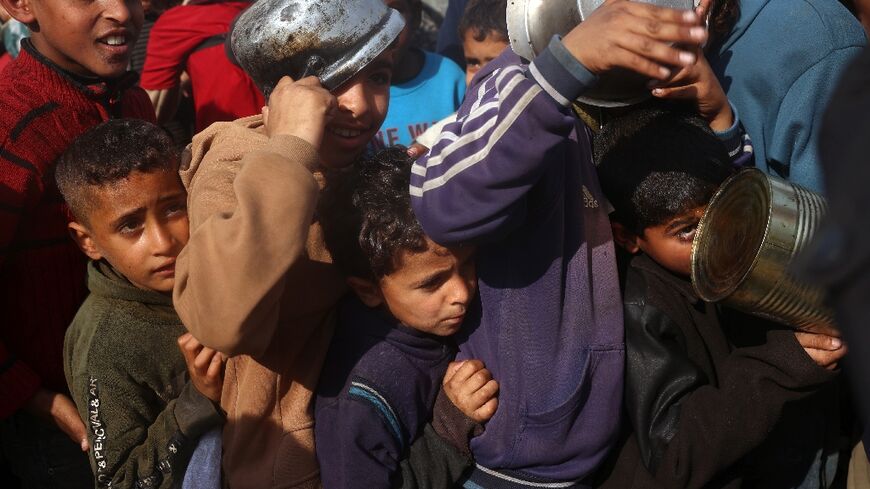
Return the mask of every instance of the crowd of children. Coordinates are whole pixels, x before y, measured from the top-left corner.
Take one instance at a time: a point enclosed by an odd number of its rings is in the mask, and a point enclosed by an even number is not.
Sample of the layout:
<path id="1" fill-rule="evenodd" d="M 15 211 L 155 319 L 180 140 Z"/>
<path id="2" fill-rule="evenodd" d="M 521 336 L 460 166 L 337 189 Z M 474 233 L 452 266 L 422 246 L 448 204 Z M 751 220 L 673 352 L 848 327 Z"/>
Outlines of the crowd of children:
<path id="1" fill-rule="evenodd" d="M 867 43 L 859 20 L 870 16 L 867 2 L 827 0 L 699 0 L 694 10 L 677 10 L 645 2 L 608 0 L 564 36 L 554 36 L 533 60 L 514 54 L 505 17 L 514 0 L 450 1 L 439 54 L 410 43 L 422 19 L 423 0 L 263 0 L 253 1 L 0 0 L 0 13 L 27 36 L 0 60 L 0 486 L 14 488 L 617 488 L 869 488 L 870 471 L 840 367 L 848 349 L 840 338 L 800 331 L 699 299 L 689 279 L 692 241 L 707 204 L 724 180 L 749 165 L 824 193 L 817 152 L 823 116 L 836 81 Z M 596 113 L 577 101 L 609 77 L 629 71 L 647 78 L 648 99 L 629 107 Z M 292 14 L 313 6 L 348 43 L 293 28 Z M 252 58 L 244 34 L 261 27 L 266 40 Z M 344 79 L 330 90 L 318 78 L 337 66 Z M 195 118 L 177 117 L 185 97 L 191 97 Z"/>

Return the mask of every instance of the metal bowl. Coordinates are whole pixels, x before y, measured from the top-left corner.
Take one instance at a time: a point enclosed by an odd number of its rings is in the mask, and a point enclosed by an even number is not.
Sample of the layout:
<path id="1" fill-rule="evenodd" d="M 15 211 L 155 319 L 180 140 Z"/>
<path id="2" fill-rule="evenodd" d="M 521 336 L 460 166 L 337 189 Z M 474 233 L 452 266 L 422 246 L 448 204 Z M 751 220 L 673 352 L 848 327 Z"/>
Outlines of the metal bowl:
<path id="1" fill-rule="evenodd" d="M 231 48 L 238 62 L 267 96 L 281 77 L 287 75 L 296 79 L 308 75 L 316 75 L 326 89 L 333 90 L 348 80 L 390 46 L 404 27 L 404 20 L 396 10 L 388 8 L 382 0 L 344 0 L 340 2 L 309 0 L 258 0 L 240 15 L 231 32 Z"/>
<path id="2" fill-rule="evenodd" d="M 506 16 L 511 47 L 516 54 L 530 61 L 538 54 L 545 49 L 553 35 L 564 35 L 587 18 L 596 9 L 603 4 L 605 0 L 508 0 Z M 597 86 L 585 93 L 578 101 L 585 104 L 603 107 L 618 107 L 631 105 L 646 99 L 651 95 L 646 87 L 648 79 L 628 70 L 616 70 L 600 77 Z M 659 6 L 681 9 L 691 9 L 694 5 L 694 0 L 634 0 Z"/>
<path id="3" fill-rule="evenodd" d="M 747 169 L 729 178 L 714 195 L 698 227 L 692 249 L 692 281 L 699 297 L 708 302 L 720 302 L 731 307 L 804 330 L 836 335 L 832 312 L 823 304 L 823 290 L 797 280 L 789 271 L 793 259 L 811 239 L 827 209 L 824 198 L 799 186 L 769 175 L 757 169 Z"/>

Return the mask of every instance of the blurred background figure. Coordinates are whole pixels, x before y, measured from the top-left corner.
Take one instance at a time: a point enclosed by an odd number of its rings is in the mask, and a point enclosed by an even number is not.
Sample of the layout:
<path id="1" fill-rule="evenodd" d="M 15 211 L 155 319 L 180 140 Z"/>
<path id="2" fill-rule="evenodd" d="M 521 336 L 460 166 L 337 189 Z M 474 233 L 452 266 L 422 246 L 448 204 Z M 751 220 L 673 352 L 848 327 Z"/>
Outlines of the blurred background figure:
<path id="1" fill-rule="evenodd" d="M 401 144 L 407 146 L 432 125 L 454 112 L 463 100 L 465 92 L 465 75 L 456 63 L 442 56 L 417 47 L 412 41 L 421 24 L 423 5 L 421 0 L 385 0 L 386 5 L 403 15 L 405 26 L 394 46 L 393 73 L 390 85 L 390 104 L 386 119 L 376 137 L 375 145 L 385 147 Z"/>
<path id="2" fill-rule="evenodd" d="M 229 121 L 259 113 L 265 102 L 261 93 L 250 78 L 232 61 L 225 46 L 227 35 L 235 18 L 250 5 L 250 1 L 192 0 L 183 5 L 169 9 L 159 17 L 151 30 L 140 84 L 148 93 L 154 105 L 159 124 L 170 121 L 178 108 L 183 89 L 182 74 L 186 72 L 189 76 L 195 114 L 195 133 L 218 121 Z"/>

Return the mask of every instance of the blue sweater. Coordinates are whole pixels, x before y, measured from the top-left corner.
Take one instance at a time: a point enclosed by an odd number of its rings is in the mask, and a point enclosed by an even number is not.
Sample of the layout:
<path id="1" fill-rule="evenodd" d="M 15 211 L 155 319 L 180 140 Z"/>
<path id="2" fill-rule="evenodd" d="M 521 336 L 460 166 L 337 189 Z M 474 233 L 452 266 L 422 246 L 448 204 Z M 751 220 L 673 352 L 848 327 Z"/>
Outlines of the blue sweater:
<path id="1" fill-rule="evenodd" d="M 459 358 L 480 358 L 500 384 L 499 408 L 481 436 L 472 439 L 472 451 L 478 465 L 524 477 L 560 481 L 580 480 L 594 471 L 614 442 L 620 421 L 624 356 L 622 309 L 608 211 L 591 160 L 590 139 L 586 127 L 571 113 L 570 102 L 596 80 L 556 39 L 530 66 L 508 49 L 476 75 L 455 122 L 446 125 L 430 152 L 412 167 L 411 193 L 413 209 L 427 235 L 440 244 L 476 243 L 480 309 L 469 313 L 463 330 L 471 332 L 461 341 Z"/>
<path id="2" fill-rule="evenodd" d="M 466 88 L 465 73 L 450 59 L 434 53 L 423 51 L 425 57 L 424 64 L 419 74 L 413 79 L 404 83 L 391 85 L 390 90 L 390 103 L 386 117 L 374 140 L 378 147 L 387 147 L 399 144 L 408 146 L 432 125 L 454 112 L 458 108 L 464 97 Z"/>
<path id="3" fill-rule="evenodd" d="M 756 165 L 768 173 L 782 177 L 816 191 L 821 191 L 822 185 L 817 147 L 822 115 L 836 82 L 850 60 L 860 52 L 866 41 L 864 32 L 855 18 L 835 0 L 740 0 L 741 15 L 736 25 L 717 50 L 708 54 L 709 61 L 733 105 L 739 109 L 741 120 L 753 142 Z"/>
<path id="4" fill-rule="evenodd" d="M 321 468 L 321 480 L 325 488 L 390 488 L 393 475 L 400 470 L 400 462 L 407 457 L 411 442 L 416 439 L 429 419 L 447 366 L 456 352 L 451 339 L 434 336 L 404 326 L 349 296 L 340 305 L 337 329 L 332 341 L 317 388 L 315 404 L 315 433 L 317 458 Z"/>

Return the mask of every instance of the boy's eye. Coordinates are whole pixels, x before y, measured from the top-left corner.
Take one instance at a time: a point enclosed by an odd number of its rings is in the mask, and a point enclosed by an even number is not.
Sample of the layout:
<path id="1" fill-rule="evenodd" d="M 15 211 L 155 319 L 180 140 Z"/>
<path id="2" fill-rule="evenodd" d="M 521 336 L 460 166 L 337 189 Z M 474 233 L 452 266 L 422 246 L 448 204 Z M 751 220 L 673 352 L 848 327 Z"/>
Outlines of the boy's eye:
<path id="1" fill-rule="evenodd" d="M 370 81 L 371 81 L 378 85 L 389 85 L 391 81 L 391 77 L 390 73 L 384 72 L 374 72 L 369 77 Z"/>
<path id="2" fill-rule="evenodd" d="M 428 291 L 433 291 L 437 289 L 444 283 L 445 279 L 444 274 L 439 274 L 429 278 L 418 284 L 417 288 Z"/>
<path id="3" fill-rule="evenodd" d="M 175 215 L 183 213 L 186 213 L 187 209 L 186 203 L 183 202 L 179 203 L 173 204 L 167 207 L 165 211 L 167 215 Z"/>
<path id="4" fill-rule="evenodd" d="M 684 227 L 678 230 L 677 237 L 681 240 L 686 241 L 690 241 L 694 239 L 694 236 L 697 229 L 697 223 L 689 226 Z"/>
<path id="5" fill-rule="evenodd" d="M 131 234 L 137 232 L 141 228 L 142 224 L 141 220 L 131 219 L 121 222 L 118 226 L 116 231 L 122 234 Z"/>

